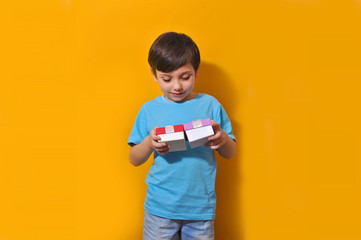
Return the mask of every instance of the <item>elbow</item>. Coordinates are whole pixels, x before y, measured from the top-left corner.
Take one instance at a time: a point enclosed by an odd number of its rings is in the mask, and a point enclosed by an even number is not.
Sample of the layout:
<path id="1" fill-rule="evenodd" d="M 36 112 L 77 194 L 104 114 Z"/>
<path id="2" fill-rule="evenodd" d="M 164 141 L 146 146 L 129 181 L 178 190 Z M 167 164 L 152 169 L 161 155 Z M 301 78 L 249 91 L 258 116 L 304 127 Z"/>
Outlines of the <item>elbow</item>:
<path id="1" fill-rule="evenodd" d="M 226 159 L 230 159 L 235 155 L 235 151 L 232 152 L 227 154 L 226 153 L 223 157 Z"/>
<path id="2" fill-rule="evenodd" d="M 235 154 L 235 150 L 231 151 L 227 151 L 229 152 L 222 151 L 218 151 L 221 156 L 226 159 L 231 159 Z"/>
<path id="3" fill-rule="evenodd" d="M 138 162 L 138 161 L 135 160 L 130 151 L 128 158 L 129 162 L 134 166 L 136 167 L 140 165 Z"/>
<path id="4" fill-rule="evenodd" d="M 135 159 L 135 158 L 131 156 L 131 153 L 129 156 L 129 161 L 133 166 L 137 167 L 141 165 L 143 163 L 141 161 L 137 161 L 137 159 Z"/>
<path id="5" fill-rule="evenodd" d="M 143 164 L 146 161 L 143 159 L 139 159 L 139 157 L 135 156 L 131 153 L 129 154 L 129 158 L 128 158 L 130 163 L 134 166 L 137 167 Z"/>
<path id="6" fill-rule="evenodd" d="M 232 139 L 231 145 L 227 145 L 227 147 L 223 148 L 221 148 L 219 152 L 222 157 L 226 159 L 230 159 L 235 155 L 236 151 L 236 145 L 234 141 Z"/>
<path id="7" fill-rule="evenodd" d="M 134 167 L 137 167 L 141 165 L 142 163 L 132 161 L 130 158 L 129 161 Z"/>
<path id="8" fill-rule="evenodd" d="M 232 155 L 228 155 L 230 156 L 224 156 L 225 159 L 230 159 L 234 156 Z"/>
<path id="9" fill-rule="evenodd" d="M 232 146 L 229 152 L 230 152 L 229 157 L 226 159 L 229 159 L 233 157 L 236 153 L 236 149 L 237 149 L 235 140 L 233 140 L 231 141 L 232 145 L 230 146 Z"/>

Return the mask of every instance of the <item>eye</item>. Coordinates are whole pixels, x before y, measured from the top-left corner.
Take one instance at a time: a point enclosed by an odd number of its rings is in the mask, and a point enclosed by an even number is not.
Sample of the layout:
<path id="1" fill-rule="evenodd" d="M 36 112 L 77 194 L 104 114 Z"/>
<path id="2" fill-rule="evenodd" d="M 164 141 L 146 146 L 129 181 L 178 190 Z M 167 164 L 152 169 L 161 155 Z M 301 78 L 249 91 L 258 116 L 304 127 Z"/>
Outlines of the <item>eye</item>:
<path id="1" fill-rule="evenodd" d="M 189 76 L 184 76 L 183 79 L 185 80 L 187 80 L 191 77 Z"/>
<path id="2" fill-rule="evenodd" d="M 170 78 L 166 78 L 162 80 L 165 82 L 170 82 L 171 79 Z"/>

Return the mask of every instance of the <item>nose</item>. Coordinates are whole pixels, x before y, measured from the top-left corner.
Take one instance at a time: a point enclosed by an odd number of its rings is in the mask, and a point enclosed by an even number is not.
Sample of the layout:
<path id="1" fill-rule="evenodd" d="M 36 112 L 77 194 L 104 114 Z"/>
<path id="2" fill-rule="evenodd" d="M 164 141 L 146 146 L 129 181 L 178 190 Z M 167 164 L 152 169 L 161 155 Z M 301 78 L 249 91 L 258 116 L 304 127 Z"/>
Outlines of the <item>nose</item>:
<path id="1" fill-rule="evenodd" d="M 174 89 L 176 91 L 181 91 L 183 89 L 182 84 L 180 80 L 176 80 L 175 82 Z"/>

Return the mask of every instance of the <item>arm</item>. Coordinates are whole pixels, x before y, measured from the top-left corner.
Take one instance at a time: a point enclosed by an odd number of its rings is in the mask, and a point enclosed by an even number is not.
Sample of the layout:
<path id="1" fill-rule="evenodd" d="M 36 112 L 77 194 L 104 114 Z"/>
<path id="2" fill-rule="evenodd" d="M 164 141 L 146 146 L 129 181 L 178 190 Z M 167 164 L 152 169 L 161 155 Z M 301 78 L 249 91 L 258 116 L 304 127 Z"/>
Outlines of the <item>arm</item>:
<path id="1" fill-rule="evenodd" d="M 220 125 L 219 123 L 212 120 L 212 126 L 215 133 L 214 135 L 208 138 L 209 142 L 205 145 L 207 146 L 214 150 L 218 150 L 219 154 L 223 157 L 227 159 L 231 158 L 235 153 L 236 149 L 236 144 L 233 139 L 231 139 L 225 131 L 221 129 Z"/>
<path id="2" fill-rule="evenodd" d="M 150 142 L 150 136 L 148 135 L 142 142 L 138 144 L 131 147 L 129 154 L 129 161 L 135 166 L 139 166 L 143 164 L 149 157 L 151 154 L 153 150 L 151 147 Z"/>
<path id="3" fill-rule="evenodd" d="M 139 166 L 143 164 L 143 163 L 147 161 L 153 151 L 154 150 L 158 152 L 160 154 L 164 154 L 168 152 L 169 150 L 169 144 L 168 146 L 165 142 L 159 143 L 160 137 L 156 135 L 155 131 L 156 127 L 151 132 L 142 142 L 138 144 L 131 147 L 129 154 L 129 161 L 135 166 Z"/>

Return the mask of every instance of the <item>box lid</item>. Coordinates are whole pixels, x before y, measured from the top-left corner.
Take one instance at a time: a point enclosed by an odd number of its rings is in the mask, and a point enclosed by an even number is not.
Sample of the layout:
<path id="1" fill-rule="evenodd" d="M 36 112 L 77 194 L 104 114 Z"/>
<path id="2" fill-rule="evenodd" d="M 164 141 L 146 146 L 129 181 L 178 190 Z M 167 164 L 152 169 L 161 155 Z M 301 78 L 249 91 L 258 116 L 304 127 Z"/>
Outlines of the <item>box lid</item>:
<path id="1" fill-rule="evenodd" d="M 183 132 L 184 130 L 184 129 L 183 125 L 176 125 L 172 126 L 168 126 L 160 128 L 157 128 L 156 131 L 156 135 L 172 133 L 179 132 Z"/>
<path id="2" fill-rule="evenodd" d="M 208 119 L 195 120 L 189 123 L 183 124 L 184 128 L 185 131 L 193 129 L 207 126 L 211 125 L 211 120 L 210 118 L 206 118 Z"/>

